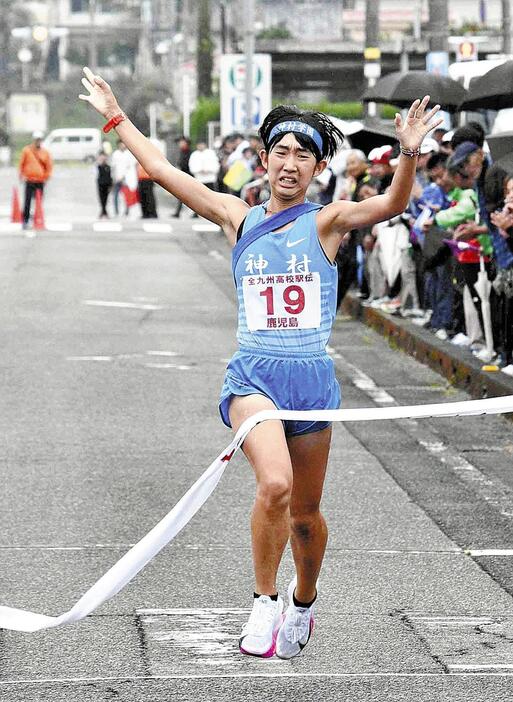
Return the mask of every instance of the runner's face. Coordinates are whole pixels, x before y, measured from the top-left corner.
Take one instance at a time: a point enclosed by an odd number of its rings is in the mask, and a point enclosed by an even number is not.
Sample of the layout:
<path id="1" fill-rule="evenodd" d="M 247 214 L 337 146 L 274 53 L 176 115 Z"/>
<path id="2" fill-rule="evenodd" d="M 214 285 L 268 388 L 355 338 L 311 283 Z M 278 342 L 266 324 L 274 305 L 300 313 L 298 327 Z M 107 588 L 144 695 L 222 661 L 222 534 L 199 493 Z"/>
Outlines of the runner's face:
<path id="1" fill-rule="evenodd" d="M 287 133 L 279 142 L 274 145 L 269 153 L 262 150 L 260 154 L 262 163 L 267 171 L 272 191 L 278 195 L 288 199 L 304 195 L 313 177 L 318 175 L 325 169 L 326 161 L 317 162 L 314 155 L 300 144 L 292 133 Z"/>

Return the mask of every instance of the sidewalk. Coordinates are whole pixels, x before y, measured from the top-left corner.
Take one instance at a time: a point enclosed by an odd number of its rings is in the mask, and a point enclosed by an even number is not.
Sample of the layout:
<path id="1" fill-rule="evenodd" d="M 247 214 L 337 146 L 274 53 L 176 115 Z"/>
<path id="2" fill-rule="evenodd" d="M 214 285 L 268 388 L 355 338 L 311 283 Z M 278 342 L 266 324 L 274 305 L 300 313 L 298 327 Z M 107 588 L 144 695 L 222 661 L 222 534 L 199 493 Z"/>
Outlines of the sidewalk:
<path id="1" fill-rule="evenodd" d="M 483 371 L 483 364 L 466 349 L 454 346 L 448 341 L 440 340 L 427 330 L 413 324 L 410 320 L 395 316 L 374 308 L 363 306 L 361 300 L 351 293 L 347 293 L 340 309 L 346 314 L 365 323 L 387 339 L 391 347 L 402 350 L 448 379 L 455 386 L 463 389 L 475 398 L 513 395 L 513 378 L 499 371 Z"/>

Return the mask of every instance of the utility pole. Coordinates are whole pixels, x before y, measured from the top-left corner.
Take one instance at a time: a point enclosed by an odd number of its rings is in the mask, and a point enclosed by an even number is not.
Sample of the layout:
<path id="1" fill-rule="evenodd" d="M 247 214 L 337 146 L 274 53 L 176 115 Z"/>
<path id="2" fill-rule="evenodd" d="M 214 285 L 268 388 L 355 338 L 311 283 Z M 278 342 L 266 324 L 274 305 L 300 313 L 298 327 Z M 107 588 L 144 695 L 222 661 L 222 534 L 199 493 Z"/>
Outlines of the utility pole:
<path id="1" fill-rule="evenodd" d="M 89 68 L 95 73 L 97 69 L 98 59 L 96 31 L 96 22 L 97 0 L 89 0 Z"/>
<path id="2" fill-rule="evenodd" d="M 197 61 L 198 89 L 199 96 L 206 97 L 211 97 L 212 93 L 212 75 L 213 63 L 212 54 L 213 46 L 211 37 L 210 22 L 210 0 L 199 0 L 198 5 Z"/>
<path id="3" fill-rule="evenodd" d="M 507 55 L 511 54 L 512 43 L 511 40 L 511 0 L 502 0 L 502 52 Z"/>
<path id="4" fill-rule="evenodd" d="M 449 17 L 448 16 L 448 4 L 447 0 L 429 0 L 429 46 L 431 52 L 448 52 Z"/>
<path id="5" fill-rule="evenodd" d="M 255 41 L 254 36 L 254 0 L 244 0 L 245 31 L 244 36 L 245 64 L 245 80 L 246 132 L 249 136 L 253 131 L 253 67 L 254 45 Z"/>
<path id="6" fill-rule="evenodd" d="M 426 57 L 426 67 L 429 72 L 441 75 L 448 75 L 449 60 L 448 41 L 449 28 L 448 5 L 447 0 L 429 0 L 429 52 Z M 449 114 L 445 112 L 438 113 L 444 120 L 443 126 L 447 129 L 451 129 L 451 119 Z"/>
<path id="7" fill-rule="evenodd" d="M 380 20 L 380 0 L 366 0 L 365 30 L 364 65 L 364 75 L 367 80 L 367 86 L 372 88 L 381 74 L 381 52 L 379 46 Z M 376 116 L 376 107 L 375 103 L 367 103 L 367 116 Z"/>

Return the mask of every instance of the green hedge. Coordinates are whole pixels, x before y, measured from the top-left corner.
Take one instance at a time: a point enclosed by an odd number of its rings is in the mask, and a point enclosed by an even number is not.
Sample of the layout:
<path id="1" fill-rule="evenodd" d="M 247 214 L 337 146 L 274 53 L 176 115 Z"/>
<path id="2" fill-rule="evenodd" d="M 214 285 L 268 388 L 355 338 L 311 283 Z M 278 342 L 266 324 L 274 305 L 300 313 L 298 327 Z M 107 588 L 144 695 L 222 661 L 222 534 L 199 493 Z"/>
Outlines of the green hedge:
<path id="1" fill-rule="evenodd" d="M 194 144 L 199 138 L 203 139 L 207 137 L 207 123 L 210 121 L 219 121 L 220 117 L 220 104 L 218 98 L 200 98 L 197 103 L 195 110 L 191 113 L 191 139 Z M 338 118 L 347 120 L 360 119 L 364 116 L 363 110 L 363 106 L 361 102 L 346 102 L 334 103 L 326 100 L 318 103 L 310 103 L 298 102 L 297 105 L 302 109 L 309 109 L 324 112 Z M 382 105 L 377 108 L 381 113 L 381 117 L 385 119 L 393 119 L 397 110 L 395 107 L 388 105 Z M 293 101 L 286 101 L 277 99 L 273 101 L 273 105 L 277 105 Z"/>
<path id="2" fill-rule="evenodd" d="M 190 125 L 190 135 L 192 143 L 195 144 L 198 139 L 207 139 L 207 123 L 210 121 L 220 121 L 220 103 L 218 98 L 210 98 L 200 97 L 197 102 L 196 107 L 191 114 Z"/>

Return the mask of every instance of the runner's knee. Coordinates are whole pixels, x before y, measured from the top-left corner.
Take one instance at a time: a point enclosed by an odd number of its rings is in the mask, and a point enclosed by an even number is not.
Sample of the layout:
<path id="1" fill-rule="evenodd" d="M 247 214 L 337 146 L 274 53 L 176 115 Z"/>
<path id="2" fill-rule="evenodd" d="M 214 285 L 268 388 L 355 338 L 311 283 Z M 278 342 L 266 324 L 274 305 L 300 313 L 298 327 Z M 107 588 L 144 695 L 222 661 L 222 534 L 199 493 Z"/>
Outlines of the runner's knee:
<path id="1" fill-rule="evenodd" d="M 273 476 L 260 481 L 257 488 L 257 500 L 266 511 L 282 511 L 288 508 L 290 500 L 292 486 L 290 481 L 285 477 L 281 478 Z"/>

